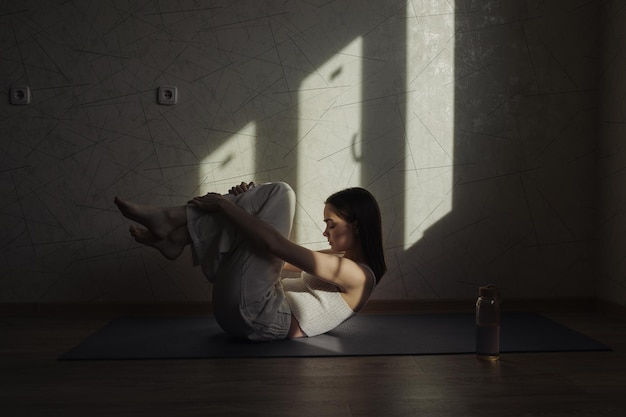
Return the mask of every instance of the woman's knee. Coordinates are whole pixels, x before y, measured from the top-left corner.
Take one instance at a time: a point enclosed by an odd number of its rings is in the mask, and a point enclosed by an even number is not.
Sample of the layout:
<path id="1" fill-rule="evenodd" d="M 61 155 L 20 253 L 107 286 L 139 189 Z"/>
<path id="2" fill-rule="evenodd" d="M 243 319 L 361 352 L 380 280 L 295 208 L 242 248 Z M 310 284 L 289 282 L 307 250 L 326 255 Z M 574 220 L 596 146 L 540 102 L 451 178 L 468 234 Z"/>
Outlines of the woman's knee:
<path id="1" fill-rule="evenodd" d="M 284 182 L 270 182 L 259 185 L 262 187 L 266 187 L 270 190 L 270 194 L 275 194 L 280 195 L 284 194 L 289 195 L 295 195 L 295 194 L 292 188 L 288 183 Z"/>
<path id="2" fill-rule="evenodd" d="M 279 195 L 285 196 L 289 201 L 290 203 L 291 204 L 295 206 L 295 193 L 291 186 L 287 183 L 283 182 L 275 182 L 277 183 L 272 183 L 276 193 Z"/>
<path id="3" fill-rule="evenodd" d="M 286 226 L 289 230 L 284 230 L 283 233 L 289 234 L 289 232 L 295 214 L 296 200 L 295 193 L 289 184 L 283 182 L 269 183 L 268 185 L 271 189 L 266 203 L 259 214 L 261 218 L 271 223 L 277 222 L 280 224 L 285 224 L 283 228 L 279 227 L 275 224 L 273 225 L 281 230 Z"/>
<path id="4" fill-rule="evenodd" d="M 251 209 L 255 213 L 262 210 L 268 206 L 280 206 L 295 207 L 295 194 L 291 186 L 284 182 L 270 182 L 268 183 L 263 183 L 258 185 L 251 190 L 245 193 L 240 195 L 242 197 L 238 200 L 238 204 L 243 207 Z"/>

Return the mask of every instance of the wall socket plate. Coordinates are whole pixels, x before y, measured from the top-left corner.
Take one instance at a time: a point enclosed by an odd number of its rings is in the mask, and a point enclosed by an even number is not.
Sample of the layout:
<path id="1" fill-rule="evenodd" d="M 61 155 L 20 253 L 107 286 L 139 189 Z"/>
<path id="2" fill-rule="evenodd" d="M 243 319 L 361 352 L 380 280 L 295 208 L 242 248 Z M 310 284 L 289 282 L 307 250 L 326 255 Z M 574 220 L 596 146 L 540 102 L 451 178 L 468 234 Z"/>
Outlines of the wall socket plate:
<path id="1" fill-rule="evenodd" d="M 29 86 L 14 86 L 10 88 L 10 103 L 14 105 L 25 105 L 30 104 L 31 100 L 31 92 Z"/>
<path id="2" fill-rule="evenodd" d="M 158 103 L 164 105 L 173 105 L 177 104 L 178 95 L 176 86 L 160 86 L 158 89 Z"/>

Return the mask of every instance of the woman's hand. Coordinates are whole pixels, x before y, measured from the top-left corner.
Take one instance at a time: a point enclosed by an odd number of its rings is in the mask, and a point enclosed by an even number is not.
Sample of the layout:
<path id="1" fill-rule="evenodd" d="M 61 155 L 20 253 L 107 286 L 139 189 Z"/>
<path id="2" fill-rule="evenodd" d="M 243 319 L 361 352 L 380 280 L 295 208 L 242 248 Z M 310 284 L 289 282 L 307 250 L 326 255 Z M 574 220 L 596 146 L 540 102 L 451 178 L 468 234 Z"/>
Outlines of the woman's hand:
<path id="1" fill-rule="evenodd" d="M 229 194 L 236 195 L 237 195 L 241 194 L 245 192 L 249 189 L 254 187 L 255 186 L 254 182 L 247 183 L 243 182 L 240 185 L 234 186 L 229 190 Z"/>
<path id="2" fill-rule="evenodd" d="M 209 192 L 205 196 L 195 197 L 186 204 L 192 205 L 201 210 L 206 211 L 218 211 L 222 209 L 221 203 L 228 200 L 223 198 L 223 196 L 217 193 Z M 234 186 L 229 190 L 229 194 L 234 195 L 238 195 L 244 193 L 255 186 L 254 182 L 247 183 L 243 182 L 239 185 Z"/>
<path id="3" fill-rule="evenodd" d="M 227 200 L 223 198 L 223 196 L 217 193 L 209 193 L 204 196 L 194 198 L 187 203 L 199 209 L 204 211 L 211 212 L 220 211 L 222 207 L 221 204 Z"/>

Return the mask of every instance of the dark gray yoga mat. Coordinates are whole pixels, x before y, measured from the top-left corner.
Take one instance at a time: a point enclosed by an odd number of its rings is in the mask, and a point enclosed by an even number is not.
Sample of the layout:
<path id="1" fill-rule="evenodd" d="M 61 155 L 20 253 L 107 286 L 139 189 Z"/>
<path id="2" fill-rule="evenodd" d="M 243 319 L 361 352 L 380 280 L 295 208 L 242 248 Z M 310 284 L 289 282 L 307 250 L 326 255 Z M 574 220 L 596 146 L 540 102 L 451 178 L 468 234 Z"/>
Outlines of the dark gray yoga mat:
<path id="1" fill-rule="evenodd" d="M 421 314 L 417 315 L 359 315 L 326 334 L 311 338 L 265 342 L 248 342 L 234 339 L 224 334 L 212 316 L 192 317 L 132 317 L 115 319 L 74 348 L 61 356 L 60 360 L 153 359 L 227 358 L 242 357 L 299 357 L 452 354 L 471 353 L 475 352 L 475 327 L 473 314 Z M 528 313 L 510 313 L 502 315 L 501 326 L 501 352 L 592 351 L 611 350 L 607 346 L 538 314 Z"/>

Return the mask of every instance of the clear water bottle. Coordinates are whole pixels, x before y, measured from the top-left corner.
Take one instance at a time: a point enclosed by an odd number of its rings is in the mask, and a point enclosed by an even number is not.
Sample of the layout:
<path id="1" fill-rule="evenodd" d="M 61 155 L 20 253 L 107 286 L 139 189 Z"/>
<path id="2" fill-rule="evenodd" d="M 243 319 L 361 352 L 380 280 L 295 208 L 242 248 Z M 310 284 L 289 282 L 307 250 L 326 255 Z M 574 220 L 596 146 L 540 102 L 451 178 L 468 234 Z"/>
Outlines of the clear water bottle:
<path id="1" fill-rule="evenodd" d="M 500 301 L 499 292 L 497 288 L 491 285 L 479 287 L 479 296 L 476 303 L 476 354 L 478 358 L 494 361 L 498 361 L 500 354 Z"/>

